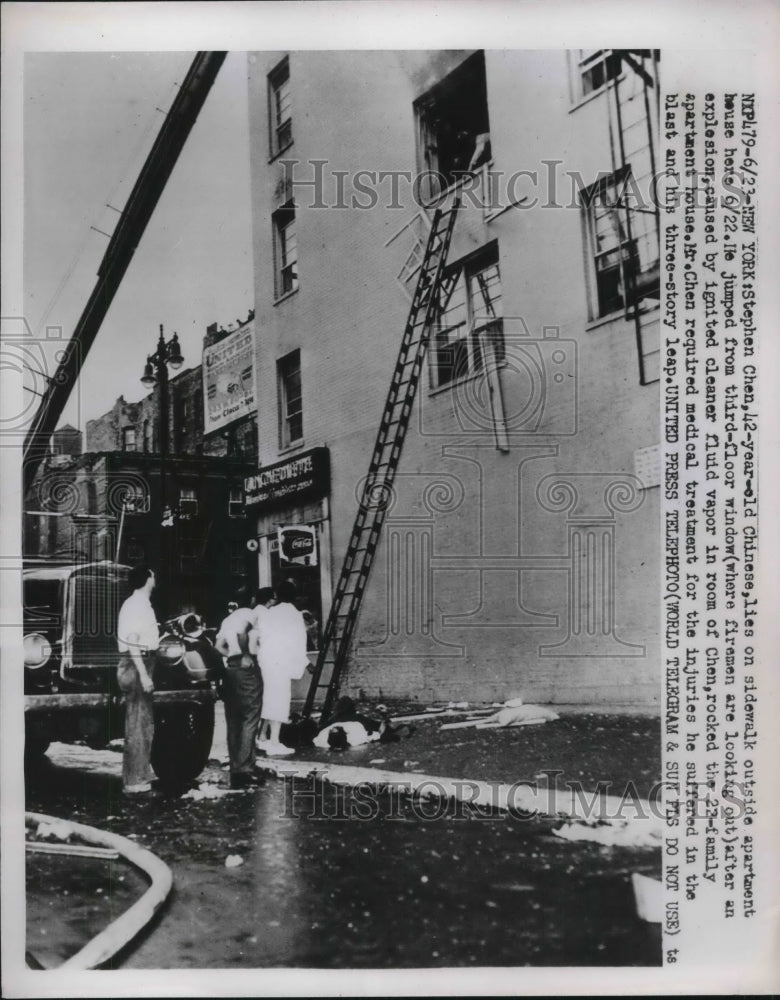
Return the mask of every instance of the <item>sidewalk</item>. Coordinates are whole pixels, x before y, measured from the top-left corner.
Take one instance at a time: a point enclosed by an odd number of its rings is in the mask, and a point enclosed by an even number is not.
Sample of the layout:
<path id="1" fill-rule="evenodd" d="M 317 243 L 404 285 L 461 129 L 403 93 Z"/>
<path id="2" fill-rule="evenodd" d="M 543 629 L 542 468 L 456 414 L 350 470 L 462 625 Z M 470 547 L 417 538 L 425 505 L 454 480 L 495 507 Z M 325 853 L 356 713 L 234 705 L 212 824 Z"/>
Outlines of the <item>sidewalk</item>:
<path id="1" fill-rule="evenodd" d="M 415 773 L 511 784 L 518 782 L 578 783 L 586 791 L 595 791 L 601 782 L 604 793 L 619 797 L 627 793 L 646 800 L 661 778 L 660 717 L 650 709 L 618 709 L 606 711 L 580 706 L 552 706 L 561 717 L 556 721 L 509 728 L 441 730 L 443 724 L 467 719 L 466 714 L 430 717 L 410 722 L 415 732 L 396 743 L 372 743 L 342 751 L 326 751 L 311 747 L 302 748 L 289 757 L 270 760 L 258 753 L 258 765 L 305 762 L 380 770 L 384 772 Z M 218 703 L 218 724 L 212 756 L 225 759 L 224 724 Z M 393 716 L 421 713 L 425 707 L 407 705 L 388 705 Z M 358 710 L 369 715 L 378 715 L 372 703 L 358 703 Z"/>

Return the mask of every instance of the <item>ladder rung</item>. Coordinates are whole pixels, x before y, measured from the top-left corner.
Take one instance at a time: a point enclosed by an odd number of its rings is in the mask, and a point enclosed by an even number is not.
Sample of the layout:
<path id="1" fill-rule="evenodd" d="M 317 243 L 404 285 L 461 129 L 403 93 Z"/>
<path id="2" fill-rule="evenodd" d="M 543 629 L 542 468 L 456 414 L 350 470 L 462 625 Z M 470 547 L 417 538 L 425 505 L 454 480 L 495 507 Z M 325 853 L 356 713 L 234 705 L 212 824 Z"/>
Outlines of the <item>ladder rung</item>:
<path id="1" fill-rule="evenodd" d="M 385 403 L 362 497 L 359 504 L 326 627 L 323 642 L 307 697 L 304 712 L 310 714 L 316 692 L 326 689 L 324 705 L 328 707 L 337 692 L 340 675 L 344 668 L 370 570 L 378 547 L 382 525 L 386 516 L 386 505 L 371 502 L 371 491 L 392 485 L 410 421 L 427 345 L 430 339 L 430 326 L 434 308 L 452 288 L 456 275 L 445 263 L 461 198 L 457 196 L 449 208 L 437 210 L 430 233 Z M 320 683 L 320 679 L 326 667 L 331 669 L 329 681 Z"/>

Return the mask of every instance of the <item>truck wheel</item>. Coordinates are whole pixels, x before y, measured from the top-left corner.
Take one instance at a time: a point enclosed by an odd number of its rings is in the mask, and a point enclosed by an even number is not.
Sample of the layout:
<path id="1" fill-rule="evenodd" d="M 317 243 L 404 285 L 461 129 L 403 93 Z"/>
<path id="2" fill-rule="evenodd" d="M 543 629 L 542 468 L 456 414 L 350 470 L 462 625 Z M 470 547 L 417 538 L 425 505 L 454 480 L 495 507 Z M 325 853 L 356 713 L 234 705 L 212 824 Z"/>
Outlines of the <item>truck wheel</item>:
<path id="1" fill-rule="evenodd" d="M 167 706 L 155 714 L 155 728 L 151 756 L 152 766 L 164 788 L 173 792 L 183 790 L 201 773 L 208 760 L 212 743 L 214 727 L 214 704 L 210 703 L 178 706 Z"/>

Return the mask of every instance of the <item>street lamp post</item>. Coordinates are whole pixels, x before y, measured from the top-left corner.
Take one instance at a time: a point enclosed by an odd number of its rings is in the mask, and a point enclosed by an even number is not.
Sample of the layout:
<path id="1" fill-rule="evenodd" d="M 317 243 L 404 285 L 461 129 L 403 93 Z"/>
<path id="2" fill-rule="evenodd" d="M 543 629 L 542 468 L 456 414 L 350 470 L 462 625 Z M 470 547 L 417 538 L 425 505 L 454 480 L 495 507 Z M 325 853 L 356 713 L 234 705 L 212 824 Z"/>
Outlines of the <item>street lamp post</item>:
<path id="1" fill-rule="evenodd" d="M 169 425 L 169 379 L 168 366 L 175 370 L 179 369 L 184 362 L 176 332 L 169 341 L 165 341 L 162 323 L 160 324 L 158 341 L 155 352 L 147 357 L 141 382 L 148 387 L 159 385 L 159 440 L 161 509 L 160 528 L 160 576 L 162 576 L 160 589 L 163 605 L 168 605 L 167 587 L 169 583 L 168 562 L 168 534 L 165 529 L 172 523 L 170 516 L 171 507 L 167 487 L 167 468 Z"/>

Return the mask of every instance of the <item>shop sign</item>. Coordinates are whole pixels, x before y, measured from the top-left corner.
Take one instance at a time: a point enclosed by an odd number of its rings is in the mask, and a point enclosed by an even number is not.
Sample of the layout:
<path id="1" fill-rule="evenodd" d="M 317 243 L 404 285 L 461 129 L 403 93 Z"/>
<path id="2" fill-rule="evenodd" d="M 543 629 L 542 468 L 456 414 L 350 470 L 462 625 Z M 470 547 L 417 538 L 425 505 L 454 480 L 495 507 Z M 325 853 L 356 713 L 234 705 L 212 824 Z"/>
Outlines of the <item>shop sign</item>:
<path id="1" fill-rule="evenodd" d="M 232 334 L 204 350 L 202 367 L 204 412 L 204 433 L 208 434 L 256 411 L 253 367 L 254 345 L 254 321 L 250 321 Z"/>
<path id="2" fill-rule="evenodd" d="M 330 487 L 329 450 L 323 446 L 297 455 L 289 459 L 259 469 L 257 473 L 245 479 L 245 504 L 257 513 L 274 506 L 317 499 L 327 495 Z"/>
<path id="3" fill-rule="evenodd" d="M 300 565 L 317 566 L 316 530 L 313 526 L 301 525 L 279 526 L 278 531 L 278 548 L 280 560 L 280 566 Z"/>

